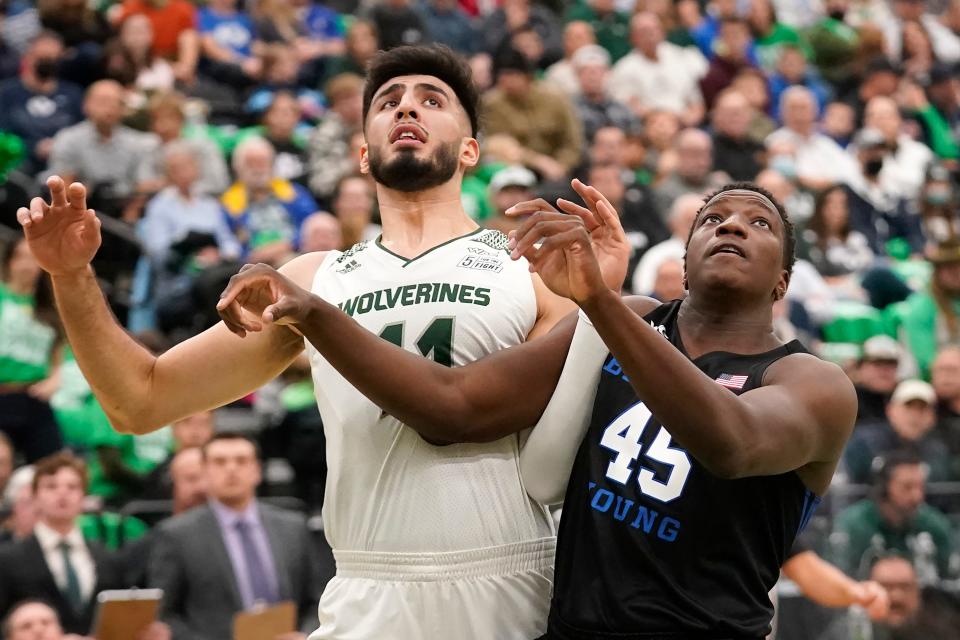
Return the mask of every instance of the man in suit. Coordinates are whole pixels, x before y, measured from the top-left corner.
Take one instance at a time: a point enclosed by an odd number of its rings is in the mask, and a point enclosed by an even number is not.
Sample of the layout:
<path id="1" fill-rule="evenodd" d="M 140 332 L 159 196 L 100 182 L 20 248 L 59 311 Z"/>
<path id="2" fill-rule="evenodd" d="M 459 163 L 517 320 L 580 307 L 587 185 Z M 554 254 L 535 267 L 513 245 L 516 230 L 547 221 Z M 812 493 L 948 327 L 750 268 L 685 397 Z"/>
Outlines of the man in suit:
<path id="1" fill-rule="evenodd" d="M 87 472 L 84 462 L 70 453 L 60 452 L 37 461 L 32 485 L 38 520 L 31 535 L 20 541 L 6 545 L 0 551 L 0 615 L 6 615 L 17 602 L 26 599 L 42 599 L 48 601 L 56 611 L 66 632 L 84 635 L 90 631 L 96 603 L 96 594 L 105 589 L 124 587 L 119 564 L 103 547 L 85 541 L 75 521 L 82 512 L 87 485 Z"/>
<path id="2" fill-rule="evenodd" d="M 165 590 L 160 617 L 172 627 L 174 640 L 221 640 L 232 636 L 232 621 L 236 613 L 253 608 L 256 603 L 270 604 L 291 599 L 298 606 L 300 630 L 308 631 L 318 627 L 317 606 L 320 588 L 308 531 L 303 517 L 259 502 L 254 495 L 261 478 L 258 447 L 252 440 L 241 434 L 224 432 L 216 435 L 202 448 L 209 500 L 206 504 L 160 523 L 151 553 L 148 572 L 150 585 Z M 279 640 L 303 639 L 304 635 L 297 633 L 280 636 Z"/>

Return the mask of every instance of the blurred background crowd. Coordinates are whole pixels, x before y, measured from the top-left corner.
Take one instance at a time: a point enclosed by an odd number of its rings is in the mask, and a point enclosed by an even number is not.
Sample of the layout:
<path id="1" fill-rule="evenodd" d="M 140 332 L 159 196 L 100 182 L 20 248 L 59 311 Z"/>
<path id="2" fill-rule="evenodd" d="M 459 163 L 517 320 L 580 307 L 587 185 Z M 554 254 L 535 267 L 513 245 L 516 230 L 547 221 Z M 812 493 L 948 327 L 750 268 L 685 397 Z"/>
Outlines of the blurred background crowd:
<path id="1" fill-rule="evenodd" d="M 324 438 L 305 359 L 248 398 L 142 437 L 113 432 L 65 343 L 47 283 L 18 232 L 15 216 L 52 173 L 84 182 L 103 223 L 104 243 L 94 265 L 111 307 L 131 332 L 158 354 L 218 321 L 214 306 L 226 281 L 245 261 L 281 265 L 298 253 L 345 248 L 379 234 L 376 192 L 358 165 L 364 68 L 374 52 L 402 44 L 441 42 L 467 57 L 483 96 L 482 163 L 463 183 L 463 207 L 484 227 L 510 230 L 504 211 L 524 199 L 568 197 L 572 176 L 598 187 L 616 206 L 634 251 L 624 291 L 668 300 L 681 297 L 684 242 L 704 194 L 731 180 L 754 180 L 784 202 L 797 227 L 799 260 L 786 299 L 776 304 L 776 330 L 846 368 L 861 398 L 858 423 L 832 490 L 804 535 L 804 544 L 858 580 L 872 577 L 886 587 L 893 603 L 887 620 L 871 623 L 856 612 L 828 611 L 801 600 L 789 580 L 781 581 L 780 638 L 957 638 L 960 518 L 960 0 L 341 0 L 1 0 L 0 20 L 0 489 L 5 546 L 0 547 L 0 610 L 6 639 L 49 638 L 17 631 L 45 624 L 81 635 L 89 632 L 93 595 L 102 588 L 135 585 L 164 587 L 164 622 L 144 638 L 225 638 L 229 616 L 259 600 L 292 599 L 301 605 L 305 630 L 333 564 L 323 538 Z M 256 519 L 233 521 L 223 506 L 258 504 Z M 197 542 L 220 528 L 228 555 Z M 269 549 L 265 529 L 287 537 L 284 553 Z"/>

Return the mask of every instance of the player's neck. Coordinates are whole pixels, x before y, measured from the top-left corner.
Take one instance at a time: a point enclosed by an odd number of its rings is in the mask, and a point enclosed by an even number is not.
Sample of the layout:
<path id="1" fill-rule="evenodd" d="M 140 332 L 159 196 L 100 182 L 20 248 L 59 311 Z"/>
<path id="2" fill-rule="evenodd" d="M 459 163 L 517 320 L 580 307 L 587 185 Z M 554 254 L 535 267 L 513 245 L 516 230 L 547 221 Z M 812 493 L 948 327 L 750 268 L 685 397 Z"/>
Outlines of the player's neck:
<path id="1" fill-rule="evenodd" d="M 768 303 L 749 305 L 740 300 L 724 300 L 690 294 L 683 303 L 679 312 L 678 325 L 684 345 L 691 358 L 714 351 L 726 351 L 734 353 L 759 353 L 772 349 L 781 344 L 773 332 L 772 306 Z"/>
<path id="2" fill-rule="evenodd" d="M 453 180 L 433 189 L 410 193 L 390 189 L 378 184 L 377 191 L 382 227 L 381 243 L 398 255 L 412 257 L 438 245 L 471 232 L 479 226 L 464 211 L 461 203 L 459 181 Z"/>

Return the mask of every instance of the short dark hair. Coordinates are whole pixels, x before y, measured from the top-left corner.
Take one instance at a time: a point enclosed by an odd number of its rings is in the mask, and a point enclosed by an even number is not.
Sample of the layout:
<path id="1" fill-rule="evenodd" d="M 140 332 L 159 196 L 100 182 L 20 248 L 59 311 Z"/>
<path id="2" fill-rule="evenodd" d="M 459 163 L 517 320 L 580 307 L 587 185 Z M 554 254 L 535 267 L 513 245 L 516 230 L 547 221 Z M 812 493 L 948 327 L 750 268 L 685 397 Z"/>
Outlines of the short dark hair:
<path id="1" fill-rule="evenodd" d="M 86 492 L 88 487 L 88 474 L 87 467 L 84 461 L 69 451 L 61 451 L 42 458 L 35 463 L 35 470 L 32 482 L 32 488 L 35 493 L 42 478 L 56 475 L 61 469 L 68 468 L 76 472 L 80 478 L 84 492 Z"/>
<path id="2" fill-rule="evenodd" d="M 206 460 L 208 448 L 214 443 L 218 441 L 231 440 L 242 440 L 248 442 L 254 449 L 255 458 L 259 461 L 263 458 L 259 443 L 249 435 L 241 431 L 235 430 L 223 430 L 216 433 L 205 443 L 200 447 L 204 460 Z"/>
<path id="3" fill-rule="evenodd" d="M 402 46 L 377 53 L 368 66 L 366 82 L 363 95 L 363 118 L 364 126 L 374 96 L 381 87 L 393 78 L 406 75 L 430 75 L 436 77 L 445 83 L 452 89 L 469 119 L 472 137 L 477 137 L 479 130 L 479 93 L 472 79 L 472 71 L 464 59 L 447 46 L 436 44 L 422 46 Z"/>
<path id="4" fill-rule="evenodd" d="M 787 271 L 788 277 L 791 273 L 796 259 L 796 241 L 794 227 L 784 206 L 775 198 L 771 192 L 752 182 L 736 182 L 727 184 L 712 193 L 707 195 L 704 201 L 704 205 L 699 209 L 688 234 L 687 245 L 688 245 L 707 204 L 717 196 L 728 191 L 741 190 L 751 191 L 767 198 L 775 207 L 782 221 L 784 242 L 782 267 Z"/>
<path id="5" fill-rule="evenodd" d="M 874 476 L 873 487 L 876 495 L 882 498 L 886 498 L 888 494 L 888 487 L 896 469 L 902 466 L 918 466 L 923 465 L 923 461 L 917 451 L 911 448 L 900 448 L 892 451 L 883 456 L 876 457 L 871 465 Z"/>

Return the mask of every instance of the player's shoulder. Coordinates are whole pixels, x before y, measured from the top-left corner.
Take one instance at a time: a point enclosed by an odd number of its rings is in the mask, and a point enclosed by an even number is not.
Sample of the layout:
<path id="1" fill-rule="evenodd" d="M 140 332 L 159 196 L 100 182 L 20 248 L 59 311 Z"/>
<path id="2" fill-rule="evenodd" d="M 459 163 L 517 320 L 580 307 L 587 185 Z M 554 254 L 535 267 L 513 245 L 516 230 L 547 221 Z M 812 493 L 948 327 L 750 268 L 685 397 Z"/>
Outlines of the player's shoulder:
<path id="1" fill-rule="evenodd" d="M 823 360 L 812 354 L 805 352 L 789 353 L 770 365 L 764 377 L 764 385 L 779 385 L 793 389 L 807 395 L 816 395 L 819 405 L 831 411 L 847 411 L 852 409 L 855 413 L 857 405 L 857 395 L 853 384 L 846 372 L 837 364 Z"/>
<path id="2" fill-rule="evenodd" d="M 318 270 L 328 258 L 332 258 L 341 252 L 331 251 L 318 251 L 307 253 L 300 255 L 281 266 L 278 271 L 295 282 L 298 286 L 309 289 Z"/>
<path id="3" fill-rule="evenodd" d="M 660 307 L 662 303 L 657 299 L 650 297 L 638 295 L 630 295 L 623 298 L 624 304 L 640 316 L 643 317 Z"/>

